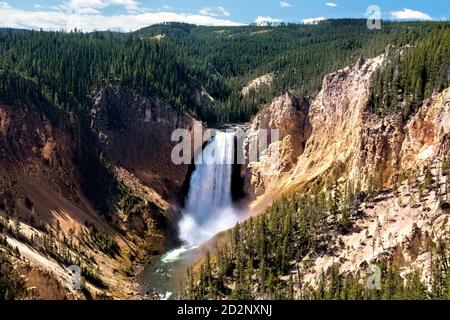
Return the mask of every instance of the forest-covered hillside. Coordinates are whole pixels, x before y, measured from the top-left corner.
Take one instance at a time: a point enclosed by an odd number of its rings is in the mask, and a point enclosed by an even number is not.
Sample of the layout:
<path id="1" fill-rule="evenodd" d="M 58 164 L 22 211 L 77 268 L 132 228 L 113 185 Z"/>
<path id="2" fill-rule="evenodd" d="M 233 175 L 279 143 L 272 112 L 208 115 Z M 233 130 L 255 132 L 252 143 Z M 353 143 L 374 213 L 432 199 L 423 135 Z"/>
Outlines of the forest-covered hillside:
<path id="1" fill-rule="evenodd" d="M 359 56 L 371 57 L 383 53 L 388 45 L 398 48 L 409 45 L 415 48 L 416 44 L 437 42 L 448 43 L 448 23 L 385 23 L 380 31 L 367 29 L 365 20 L 328 20 L 318 25 L 301 25 L 293 24 L 270 27 L 247 26 L 239 27 L 203 27 L 176 23 L 152 26 L 129 34 L 106 32 L 82 33 L 75 31 L 69 33 L 8 30 L 4 28 L 0 34 L 0 69 L 19 74 L 36 82 L 54 103 L 71 112 L 83 110 L 89 101 L 88 96 L 95 90 L 111 82 L 118 82 L 137 90 L 147 96 L 159 96 L 179 108 L 211 124 L 248 121 L 262 105 L 281 93 L 292 90 L 300 96 L 312 96 L 320 89 L 323 76 L 328 73 L 357 61 Z M 268 73 L 274 73 L 273 85 L 251 91 L 248 96 L 243 96 L 240 91 L 249 81 Z M 439 50 L 436 55 L 445 58 L 448 48 L 434 45 L 430 50 Z M 416 83 L 420 73 L 408 72 L 409 83 Z M 419 58 L 414 60 L 416 69 L 425 64 L 429 61 Z M 409 84 L 404 90 L 416 90 Z M 211 98 L 199 99 L 202 93 Z M 426 91 L 421 95 L 430 93 L 429 85 Z M 427 56 L 436 56 L 427 50 Z"/>

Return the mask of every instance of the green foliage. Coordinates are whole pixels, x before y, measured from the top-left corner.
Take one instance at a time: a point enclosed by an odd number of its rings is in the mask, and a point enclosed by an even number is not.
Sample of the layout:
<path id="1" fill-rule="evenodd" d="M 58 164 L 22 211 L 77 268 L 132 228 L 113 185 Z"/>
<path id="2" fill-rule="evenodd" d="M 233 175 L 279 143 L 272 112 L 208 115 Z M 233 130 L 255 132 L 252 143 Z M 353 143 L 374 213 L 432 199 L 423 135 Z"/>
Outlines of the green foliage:
<path id="1" fill-rule="evenodd" d="M 431 90 L 442 88 L 448 54 L 446 24 L 426 23 L 385 23 L 382 30 L 368 30 L 365 20 L 344 20 L 328 20 L 318 25 L 300 25 L 294 24 L 263 27 L 252 26 L 234 27 L 205 27 L 174 23 L 152 26 L 130 34 L 99 32 L 86 34 L 78 32 L 67 33 L 26 31 L 18 32 L 5 30 L 0 33 L 0 69 L 14 72 L 34 81 L 42 93 L 54 104 L 72 113 L 81 113 L 89 111 L 89 96 L 93 90 L 112 82 L 128 86 L 147 96 L 159 96 L 175 106 L 209 123 L 247 121 L 261 106 L 272 98 L 289 90 L 294 90 L 298 96 L 312 96 L 320 89 L 324 75 L 345 66 L 356 62 L 359 56 L 373 57 L 383 52 L 388 44 L 398 47 L 410 44 L 415 48 L 422 46 L 427 54 L 423 57 L 407 53 L 403 59 L 405 66 L 417 66 L 416 70 L 407 68 L 400 73 L 407 79 L 400 84 L 407 89 L 417 89 L 417 98 L 430 95 Z M 252 92 L 244 98 L 239 91 L 251 80 L 267 73 L 273 73 L 275 77 L 272 85 Z M 199 97 L 203 88 L 214 98 L 214 102 Z M 416 75 L 424 73 L 425 78 L 422 83 L 413 83 Z M 432 60 L 432 47 L 438 45 L 436 57 Z M 162 40 L 154 40 L 155 35 L 165 35 Z"/>
<path id="2" fill-rule="evenodd" d="M 280 299 L 292 296 L 292 283 L 281 281 L 279 277 L 287 274 L 292 269 L 294 261 L 301 259 L 313 250 L 321 250 L 318 246 L 320 242 L 317 237 L 324 229 L 327 216 L 333 216 L 335 222 L 334 227 L 338 230 L 345 232 L 351 227 L 351 218 L 356 212 L 359 206 L 353 185 L 350 181 L 346 186 L 341 188 L 335 184 L 331 192 L 327 195 L 318 188 L 307 193 L 301 193 L 289 198 L 285 198 L 273 204 L 266 212 L 237 225 L 228 235 L 230 239 L 228 245 L 214 252 L 215 261 L 208 257 L 205 263 L 208 267 L 203 266 L 201 270 L 218 270 L 217 276 L 211 276 L 217 272 L 199 272 L 199 283 L 191 282 L 187 295 L 192 298 L 200 299 L 211 294 L 208 288 L 215 288 L 214 296 L 219 297 L 230 295 L 228 283 L 236 283 L 235 289 L 231 291 L 231 296 L 236 299 L 261 298 L 267 298 Z M 203 285 L 207 282 L 212 282 L 211 286 Z"/>
<path id="3" fill-rule="evenodd" d="M 141 198 L 137 196 L 130 190 L 123 190 L 122 192 L 122 196 L 119 202 L 119 205 L 122 210 L 129 216 L 136 215 L 140 215 L 147 209 L 147 205 L 145 201 Z"/>
<path id="4" fill-rule="evenodd" d="M 115 240 L 110 234 L 100 230 L 93 224 L 86 221 L 85 226 L 89 229 L 89 233 L 91 238 L 101 251 L 113 257 L 114 257 L 120 253 L 120 248 Z"/>
<path id="5" fill-rule="evenodd" d="M 367 278 L 362 274 L 342 273 L 338 263 L 323 272 L 317 287 L 313 288 L 307 283 L 302 283 L 300 271 L 295 264 L 309 254 L 329 250 L 324 239 L 333 230 L 338 234 L 345 234 L 351 231 L 355 217 L 359 214 L 359 208 L 366 192 L 361 192 L 359 183 L 349 182 L 339 184 L 335 182 L 326 188 L 317 186 L 276 202 L 264 213 L 239 224 L 228 233 L 228 241 L 208 255 L 201 266 L 201 270 L 196 276 L 190 273 L 190 280 L 186 289 L 186 296 L 192 299 L 217 298 L 252 299 L 279 299 L 374 300 L 402 300 L 445 299 L 449 298 L 450 282 L 450 250 L 446 243 L 442 241 L 430 248 L 431 281 L 422 279 L 420 270 L 414 271 L 405 278 L 401 274 L 399 265 L 389 260 L 381 260 L 378 264 L 381 271 L 381 288 L 369 290 L 365 285 Z M 432 185 L 433 177 L 431 172 L 424 177 Z M 378 194 L 374 191 L 373 198 Z"/>
<path id="6" fill-rule="evenodd" d="M 445 157 L 444 157 L 442 165 L 442 175 L 446 176 L 450 175 L 450 150 Z"/>
<path id="7" fill-rule="evenodd" d="M 450 31 L 449 24 L 439 24 L 434 28 L 425 33 L 424 38 L 405 47 L 399 48 L 395 46 L 391 46 L 386 62 L 382 70 L 375 73 L 370 97 L 368 105 L 370 111 L 383 115 L 401 112 L 404 119 L 415 113 L 426 98 L 430 97 L 433 93 L 437 93 L 450 86 Z"/>
<path id="8" fill-rule="evenodd" d="M 25 287 L 24 282 L 20 276 L 14 268 L 11 262 L 4 252 L 0 250 L 0 300 L 13 300 L 18 299 L 24 296 L 25 292 Z"/>
<path id="9" fill-rule="evenodd" d="M 88 282 L 92 284 L 98 288 L 103 289 L 107 289 L 108 287 L 100 277 L 99 278 L 98 272 L 92 270 L 91 268 L 87 267 L 83 267 L 81 270 L 81 274 Z"/>
<path id="10" fill-rule="evenodd" d="M 197 66 L 215 74 L 225 83 L 229 91 L 223 90 L 226 95 L 213 95 L 219 98 L 214 105 L 214 120 L 221 122 L 236 122 L 248 120 L 258 109 L 263 104 L 272 98 L 289 90 L 294 90 L 298 96 L 313 96 L 321 87 L 323 76 L 340 68 L 356 62 L 359 56 L 373 57 L 384 52 L 387 45 L 402 46 L 415 43 L 420 40 L 432 29 L 440 28 L 435 23 L 385 23 L 382 30 L 367 30 L 366 20 L 343 20 L 330 20 L 318 25 L 301 25 L 295 24 L 261 27 L 256 26 L 234 27 L 194 27 L 182 24 L 168 24 L 149 27 L 135 33 L 142 37 L 147 37 L 161 34 L 183 48 Z M 275 77 L 272 86 L 256 90 L 247 97 L 241 96 L 240 91 L 250 80 L 268 73 L 273 73 Z M 204 85 L 209 91 L 214 92 L 211 85 Z"/>

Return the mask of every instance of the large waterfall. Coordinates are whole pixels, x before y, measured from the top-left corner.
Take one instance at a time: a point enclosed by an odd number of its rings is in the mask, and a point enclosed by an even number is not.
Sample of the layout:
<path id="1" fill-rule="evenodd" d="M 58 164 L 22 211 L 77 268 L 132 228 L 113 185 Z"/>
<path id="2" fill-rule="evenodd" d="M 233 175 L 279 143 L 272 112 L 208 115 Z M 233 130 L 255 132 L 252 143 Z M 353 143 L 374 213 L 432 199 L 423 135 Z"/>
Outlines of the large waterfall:
<path id="1" fill-rule="evenodd" d="M 198 246 L 211 238 L 216 234 L 232 227 L 238 222 L 240 217 L 233 208 L 231 193 L 232 166 L 234 159 L 234 133 L 217 131 L 215 136 L 208 144 L 196 160 L 196 167 L 191 177 L 189 191 L 183 216 L 179 224 L 179 238 L 185 242 L 183 246 L 166 253 L 147 266 L 140 276 L 141 287 L 154 291 L 160 299 L 170 299 L 185 275 L 186 268 L 196 261 Z"/>
<path id="2" fill-rule="evenodd" d="M 179 225 L 180 238 L 186 242 L 186 244 L 191 246 L 200 244 L 213 236 L 219 232 L 232 227 L 238 222 L 238 216 L 233 208 L 231 193 L 231 188 L 232 166 L 234 159 L 234 134 L 229 132 L 222 132 L 218 131 L 214 137 L 199 156 L 203 158 L 196 160 L 196 168 L 191 177 L 189 192 L 187 198 L 187 202 L 182 219 Z"/>

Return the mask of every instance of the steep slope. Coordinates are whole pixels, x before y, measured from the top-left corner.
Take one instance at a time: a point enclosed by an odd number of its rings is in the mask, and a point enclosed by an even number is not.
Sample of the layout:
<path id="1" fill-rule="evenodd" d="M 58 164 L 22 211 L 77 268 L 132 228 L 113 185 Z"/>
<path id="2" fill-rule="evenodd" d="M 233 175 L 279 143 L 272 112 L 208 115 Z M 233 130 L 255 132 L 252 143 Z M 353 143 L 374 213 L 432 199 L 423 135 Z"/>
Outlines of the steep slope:
<path id="1" fill-rule="evenodd" d="M 0 106 L 0 231 L 0 250 L 24 277 L 27 290 L 22 297 L 55 299 L 70 298 L 133 298 L 134 286 L 133 278 L 137 270 L 151 255 L 158 254 L 166 248 L 171 228 L 169 221 L 180 201 L 184 182 L 188 174 L 188 167 L 171 167 L 170 155 L 173 144 L 170 133 L 176 128 L 192 129 L 193 119 L 160 100 L 145 98 L 129 90 L 108 86 L 98 92 L 92 102 L 92 115 L 88 119 L 81 115 L 69 114 L 49 102 L 32 82 L 13 75 L 7 75 L 8 86 L 25 88 L 27 94 L 15 96 L 8 92 L 2 92 Z M 70 279 L 67 267 L 71 265 L 80 266 L 82 275 L 82 291 L 72 290 L 66 285 Z"/>
<path id="2" fill-rule="evenodd" d="M 22 269 L 39 274 L 47 272 L 60 281 L 59 290 L 63 296 L 69 297 L 80 296 L 80 294 L 67 289 L 67 271 L 59 263 L 68 266 L 78 260 L 79 266 L 90 270 L 92 265 L 86 258 L 93 254 L 88 248 L 82 253 L 75 245 L 80 240 L 80 235 L 86 222 L 91 223 L 114 236 L 123 246 L 127 245 L 123 238 L 116 233 L 96 211 L 81 186 L 83 169 L 75 162 L 81 155 L 78 143 L 83 139 L 76 132 L 68 127 L 64 114 L 56 109 L 47 114 L 45 107 L 53 107 L 44 100 L 39 107 L 31 103 L 18 102 L 0 105 L 0 115 L 1 130 L 0 143 L 2 156 L 0 160 L 1 190 L 0 202 L 2 202 L 0 222 L 7 235 L 7 243 L 28 259 L 33 269 Z M 43 285 L 35 289 L 37 297 L 49 297 L 44 294 L 48 290 Z M 122 279 L 117 281 L 121 285 L 126 282 Z M 96 163 L 89 164 L 95 169 Z M 101 257 L 97 260 L 101 265 Z M 83 159 L 87 161 L 89 157 Z"/>
<path id="3" fill-rule="evenodd" d="M 245 161 L 248 167 L 242 170 L 244 178 L 246 193 L 252 196 L 264 196 L 265 192 L 271 193 L 272 188 L 279 183 L 280 178 L 285 174 L 291 171 L 299 156 L 304 152 L 305 146 L 311 134 L 311 125 L 308 118 L 309 110 L 309 105 L 307 101 L 301 101 L 289 92 L 273 100 L 271 104 L 261 110 L 255 117 L 247 129 L 247 135 L 243 143 Z M 262 148 L 259 144 L 260 140 L 266 141 L 269 145 L 266 151 L 262 150 L 260 161 L 251 162 L 250 156 L 250 152 L 257 148 Z M 277 129 L 279 141 L 271 141 L 276 138 L 271 136 L 271 129 Z M 276 163 L 276 168 L 272 166 Z"/>
<path id="4" fill-rule="evenodd" d="M 450 195 L 450 143 L 449 139 L 450 87 L 425 99 L 416 113 L 405 119 L 401 112 L 382 115 L 374 113 L 368 106 L 373 75 L 388 64 L 384 55 L 365 61 L 362 57 L 355 65 L 325 76 L 322 89 L 310 104 L 301 103 L 291 94 L 281 96 L 265 107 L 253 120 L 244 147 L 248 150 L 258 134 L 266 134 L 262 129 L 275 128 L 280 129 L 280 140 L 268 146 L 258 161 L 248 164 L 244 172 L 247 192 L 255 196 L 251 206 L 253 217 L 232 229 L 219 235 L 208 244 L 211 251 L 193 270 L 186 293 L 189 298 L 202 298 L 207 297 L 245 299 L 259 298 L 316 299 L 379 299 L 444 298 L 448 289 L 448 266 L 450 231 L 448 215 Z M 373 266 L 378 266 L 379 286 L 374 289 L 367 284 L 374 271 Z M 280 168 L 275 174 L 267 174 L 271 165 Z"/>
<path id="5" fill-rule="evenodd" d="M 449 121 L 449 104 L 450 90 L 448 89 L 424 102 L 422 108 L 407 123 L 403 123 L 399 114 L 381 117 L 371 113 L 366 109 L 373 72 L 383 66 L 384 55 L 366 61 L 362 59 L 355 65 L 324 77 L 323 89 L 311 103 L 306 122 L 293 118 L 290 123 L 291 131 L 286 134 L 285 127 L 273 122 L 274 127 L 282 131 L 281 138 L 290 134 L 306 141 L 296 145 L 300 150 L 298 157 L 293 159 L 290 164 L 291 170 L 286 170 L 276 177 L 259 178 L 257 164 L 252 164 L 250 170 L 253 175 L 251 184 L 269 191 L 263 194 L 256 192 L 258 197 L 252 206 L 260 209 L 269 204 L 272 198 L 277 198 L 282 194 L 299 188 L 319 179 L 326 182 L 328 178 L 346 177 L 354 181 L 359 181 L 364 185 L 375 179 L 382 186 L 387 187 L 393 185 L 399 173 L 424 164 L 437 157 L 442 157 L 448 147 Z M 278 119 L 278 113 L 292 113 L 292 103 L 290 99 L 282 103 L 277 99 L 260 113 L 271 119 Z M 256 116 L 250 126 L 254 132 L 265 127 L 261 120 L 261 116 Z M 287 161 L 281 156 L 280 163 Z M 306 142 L 304 150 L 301 146 Z"/>
<path id="6" fill-rule="evenodd" d="M 91 126 L 98 138 L 107 157 L 117 165 L 125 168 L 134 174 L 142 183 L 151 188 L 165 198 L 179 201 L 183 201 L 183 196 L 180 192 L 184 185 L 189 168 L 185 165 L 175 165 L 171 160 L 171 153 L 173 148 L 178 142 L 170 140 L 172 134 L 177 128 L 186 129 L 192 132 L 195 120 L 190 116 L 174 108 L 161 99 L 153 98 L 147 98 L 129 89 L 113 86 L 109 86 L 97 91 L 91 113 L 92 118 Z"/>

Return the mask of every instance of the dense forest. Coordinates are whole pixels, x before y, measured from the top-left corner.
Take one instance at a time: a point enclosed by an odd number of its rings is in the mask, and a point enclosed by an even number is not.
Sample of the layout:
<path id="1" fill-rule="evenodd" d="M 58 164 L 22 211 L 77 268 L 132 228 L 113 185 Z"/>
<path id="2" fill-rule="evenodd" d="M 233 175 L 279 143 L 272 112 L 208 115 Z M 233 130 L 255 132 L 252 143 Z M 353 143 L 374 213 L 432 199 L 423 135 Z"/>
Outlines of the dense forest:
<path id="1" fill-rule="evenodd" d="M 299 96 L 312 96 L 320 89 L 323 76 L 337 69 L 356 62 L 359 56 L 372 57 L 384 52 L 388 44 L 397 49 L 411 44 L 415 51 L 417 42 L 426 52 L 426 58 L 416 58 L 416 54 L 405 55 L 404 65 L 413 64 L 416 69 L 403 71 L 408 82 L 402 85 L 406 96 L 410 90 L 417 91 L 415 86 L 421 74 L 435 72 L 433 65 L 440 60 L 431 62 L 429 57 L 436 56 L 432 50 L 439 50 L 437 55 L 448 62 L 448 46 L 433 46 L 438 42 L 445 43 L 448 37 L 448 23 L 385 23 L 381 30 L 367 30 L 365 20 L 331 20 L 315 25 L 303 25 L 291 24 L 274 27 L 202 27 L 176 23 L 152 26 L 129 34 L 106 32 L 82 33 L 75 30 L 69 33 L 53 32 L 2 30 L 0 34 L 0 69 L 33 81 L 41 88 L 42 93 L 54 104 L 72 114 L 88 112 L 91 92 L 109 83 L 117 83 L 128 86 L 147 96 L 159 96 L 175 106 L 211 124 L 248 121 L 255 112 L 272 98 L 291 89 Z M 247 95 L 242 95 L 241 90 L 250 80 L 268 73 L 274 74 L 273 84 L 252 91 Z M 442 81 L 443 68 L 433 84 L 424 83 L 416 99 L 428 96 L 433 89 L 446 85 Z M 199 99 L 206 90 L 211 99 Z M 15 88 L 4 88 L 6 92 Z"/>
<path id="2" fill-rule="evenodd" d="M 384 192 L 381 184 L 373 182 L 363 191 L 359 182 L 350 181 L 344 182 L 330 181 L 318 184 L 276 202 L 263 213 L 238 225 L 225 235 L 227 241 L 208 252 L 200 264 L 193 269 L 188 269 L 188 280 L 184 297 L 191 299 L 325 299 L 446 299 L 450 297 L 450 248 L 448 243 L 441 241 L 429 244 L 431 264 L 433 268 L 430 283 L 425 283 L 420 276 L 420 270 L 415 270 L 405 278 L 400 275 L 400 266 L 391 258 L 379 258 L 377 263 L 381 271 L 381 289 L 368 290 L 364 284 L 367 279 L 358 274 L 340 273 L 338 261 L 328 270 L 323 270 L 318 287 L 303 282 L 298 263 L 308 254 L 328 251 L 329 242 L 326 237 L 335 231 L 339 235 L 344 235 L 351 231 L 353 223 L 364 214 L 362 207 L 363 203 L 375 204 L 377 200 L 377 196 Z M 430 169 L 426 170 L 423 175 L 413 172 L 404 175 L 399 184 L 408 185 L 413 195 L 410 199 L 417 199 L 409 206 L 427 208 L 421 201 L 433 192 L 437 202 L 442 208 L 450 206 L 450 153 L 444 160 L 438 176 L 433 176 Z M 439 177 L 445 177 L 445 182 L 441 184 Z"/>
<path id="3" fill-rule="evenodd" d="M 450 29 L 448 25 L 441 25 L 436 29 L 432 30 L 423 40 L 415 44 L 406 46 L 400 49 L 393 47 L 388 49 L 387 60 L 384 67 L 374 75 L 374 79 L 368 106 L 371 111 L 382 115 L 400 112 L 406 120 L 409 115 L 415 113 L 422 104 L 423 100 L 429 97 L 434 93 L 438 93 L 450 86 Z"/>
<path id="4" fill-rule="evenodd" d="M 271 98 L 292 89 L 297 96 L 312 96 L 320 90 L 324 75 L 356 62 L 359 56 L 373 57 L 384 52 L 389 44 L 393 52 L 408 45 L 415 46 L 425 41 L 436 43 L 446 41 L 441 29 L 448 30 L 448 24 L 430 23 L 384 23 L 382 30 L 367 30 L 366 20 L 344 20 L 331 20 L 315 25 L 284 24 L 274 27 L 260 27 L 254 26 L 227 28 L 221 27 L 196 27 L 180 24 L 148 27 L 135 33 L 144 39 L 162 34 L 184 49 L 192 59 L 206 70 L 211 70 L 221 76 L 229 89 L 229 94 L 220 98 L 215 105 L 215 118 L 208 120 L 223 122 L 238 122 L 248 120 L 262 104 L 269 102 Z M 269 73 L 274 74 L 274 80 L 271 86 L 255 90 L 245 97 L 241 93 L 241 89 L 251 80 Z M 426 69 L 430 66 L 422 59 L 416 67 Z M 443 51 L 440 56 L 449 60 Z M 428 52 L 431 57 L 435 52 Z M 429 51 L 435 49 L 428 46 Z"/>

